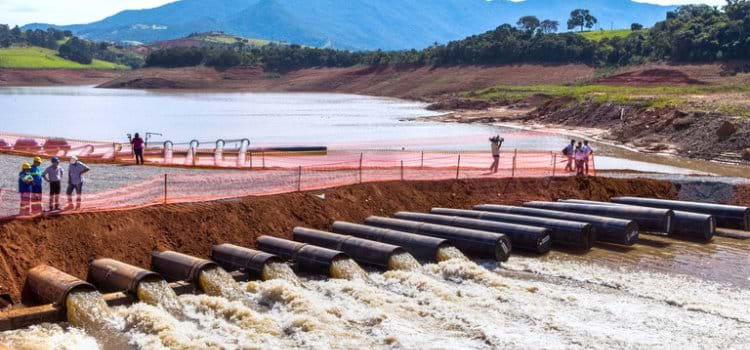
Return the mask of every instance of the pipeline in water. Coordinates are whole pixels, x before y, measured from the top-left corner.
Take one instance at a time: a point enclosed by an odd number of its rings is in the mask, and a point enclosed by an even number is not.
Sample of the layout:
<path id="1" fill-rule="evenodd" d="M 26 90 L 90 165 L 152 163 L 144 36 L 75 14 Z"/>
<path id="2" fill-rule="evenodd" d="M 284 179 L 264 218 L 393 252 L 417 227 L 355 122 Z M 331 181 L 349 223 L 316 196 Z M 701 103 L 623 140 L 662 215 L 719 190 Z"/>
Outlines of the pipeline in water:
<path id="1" fill-rule="evenodd" d="M 66 300 L 66 308 L 68 321 L 71 325 L 84 330 L 98 341 L 102 349 L 111 349 L 116 350 L 133 348 L 128 343 L 127 339 L 123 337 L 121 333 L 124 327 L 124 323 L 114 315 L 100 293 L 96 291 L 80 291 L 69 294 Z"/>

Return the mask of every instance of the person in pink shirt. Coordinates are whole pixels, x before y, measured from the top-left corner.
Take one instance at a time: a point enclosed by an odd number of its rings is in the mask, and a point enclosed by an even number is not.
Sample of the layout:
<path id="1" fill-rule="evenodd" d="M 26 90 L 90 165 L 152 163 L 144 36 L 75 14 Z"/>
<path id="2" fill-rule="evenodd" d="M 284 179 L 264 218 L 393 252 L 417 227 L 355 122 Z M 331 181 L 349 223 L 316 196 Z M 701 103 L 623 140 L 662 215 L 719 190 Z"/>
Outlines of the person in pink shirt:
<path id="1" fill-rule="evenodd" d="M 144 163 L 143 157 L 144 145 L 144 141 L 139 135 L 139 133 L 135 133 L 134 137 L 130 142 L 132 146 L 134 155 L 135 155 L 136 162 L 137 166 L 138 164 L 143 165 Z"/>

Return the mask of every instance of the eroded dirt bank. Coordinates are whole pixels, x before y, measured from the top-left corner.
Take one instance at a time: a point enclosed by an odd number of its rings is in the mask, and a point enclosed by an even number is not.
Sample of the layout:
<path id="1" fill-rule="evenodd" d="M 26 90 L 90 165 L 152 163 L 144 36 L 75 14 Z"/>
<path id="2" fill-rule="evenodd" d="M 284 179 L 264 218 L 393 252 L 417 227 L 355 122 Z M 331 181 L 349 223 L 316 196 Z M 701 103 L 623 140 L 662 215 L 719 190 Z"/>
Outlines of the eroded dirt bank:
<path id="1" fill-rule="evenodd" d="M 650 180 L 624 180 L 601 178 L 580 179 L 574 178 L 550 179 L 476 180 L 468 181 L 420 182 L 399 182 L 357 185 L 310 193 L 299 193 L 192 204 L 160 206 L 128 211 L 80 214 L 29 221 L 13 221 L 0 224 L 0 293 L 9 293 L 18 300 L 21 296 L 27 270 L 38 264 L 49 264 L 82 278 L 86 277 L 88 263 L 96 258 L 109 257 L 140 266 L 150 266 L 150 252 L 157 250 L 175 250 L 207 258 L 213 244 L 232 243 L 250 247 L 254 246 L 256 237 L 264 234 L 289 238 L 294 227 L 300 225 L 326 230 L 334 220 L 361 222 L 370 215 L 389 215 L 400 210 L 426 211 L 435 206 L 466 208 L 484 202 L 515 204 L 528 200 L 553 200 L 564 197 L 604 200 L 617 195 L 636 195 L 672 198 L 677 197 L 677 191 L 670 182 Z"/>
<path id="2" fill-rule="evenodd" d="M 509 65 L 492 67 L 470 66 L 405 68 L 386 67 L 313 68 L 297 70 L 282 74 L 266 72 L 259 68 L 241 67 L 220 71 L 210 68 L 203 67 L 172 69 L 149 68 L 128 72 L 119 78 L 101 85 L 106 88 L 164 89 L 200 89 L 254 91 L 328 92 L 361 94 L 423 100 L 454 93 L 474 90 L 501 84 L 521 85 L 534 84 L 565 84 L 593 78 L 596 69 L 583 65 L 544 66 L 540 65 Z"/>
<path id="3" fill-rule="evenodd" d="M 124 72 L 113 70 L 89 70 L 67 69 L 18 69 L 0 68 L 0 86 L 47 86 L 70 85 L 98 85 L 119 77 Z"/>

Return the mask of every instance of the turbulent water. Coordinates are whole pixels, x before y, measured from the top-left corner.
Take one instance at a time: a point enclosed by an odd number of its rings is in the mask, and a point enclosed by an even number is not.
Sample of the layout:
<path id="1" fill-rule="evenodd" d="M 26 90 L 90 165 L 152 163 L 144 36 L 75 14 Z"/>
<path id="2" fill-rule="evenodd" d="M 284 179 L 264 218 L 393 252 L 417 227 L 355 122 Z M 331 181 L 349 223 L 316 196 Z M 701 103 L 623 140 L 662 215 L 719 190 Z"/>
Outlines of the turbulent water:
<path id="1" fill-rule="evenodd" d="M 389 259 L 388 266 L 390 270 L 400 270 L 413 271 L 419 269 L 421 266 L 419 262 L 410 254 L 405 252 L 401 252 L 392 255 Z"/>
<path id="2" fill-rule="evenodd" d="M 299 284 L 281 277 L 241 284 L 242 300 L 230 300 L 222 290 L 216 295 L 183 295 L 178 298 L 177 310 L 167 311 L 162 301 L 115 308 L 112 317 L 122 323 L 122 334 L 134 346 L 145 349 L 229 349 L 268 348 L 350 349 L 355 348 L 388 349 L 437 349 L 557 348 L 588 349 L 635 348 L 741 348 L 750 343 L 750 291 L 682 275 L 618 269 L 605 265 L 550 259 L 514 257 L 501 266 L 491 262 L 473 262 L 454 250 L 444 261 L 415 268 L 366 273 L 349 259 L 337 263 L 338 278 L 324 280 L 303 278 Z M 62 344 L 75 349 L 97 348 L 96 340 L 74 325 L 43 325 L 20 331 L 0 333 L 0 343 L 20 348 L 47 349 Z"/>
<path id="3" fill-rule="evenodd" d="M 345 279 L 349 280 L 358 279 L 367 279 L 367 274 L 357 263 L 352 260 L 348 258 L 341 258 L 333 261 L 330 268 L 330 277 L 337 279 Z"/>
<path id="4" fill-rule="evenodd" d="M 168 283 L 162 280 L 157 280 L 155 281 L 145 281 L 140 283 L 138 287 L 137 294 L 140 301 L 151 305 L 158 306 L 171 312 L 176 313 L 180 311 L 182 307 L 177 296 Z"/>
<path id="5" fill-rule="evenodd" d="M 202 271 L 199 276 L 199 285 L 206 294 L 213 296 L 220 296 L 232 300 L 244 300 L 244 293 L 239 285 L 232 276 L 223 269 L 218 267 L 215 267 Z"/>
<path id="6" fill-rule="evenodd" d="M 269 262 L 264 265 L 261 278 L 265 281 L 275 279 L 281 279 L 289 281 L 293 283 L 298 284 L 299 280 L 297 276 L 293 271 L 286 263 L 278 262 Z"/>
<path id="7" fill-rule="evenodd" d="M 437 261 L 441 262 L 450 260 L 454 259 L 467 260 L 466 256 L 462 252 L 456 248 L 452 246 L 443 247 L 438 249 L 437 254 Z"/>

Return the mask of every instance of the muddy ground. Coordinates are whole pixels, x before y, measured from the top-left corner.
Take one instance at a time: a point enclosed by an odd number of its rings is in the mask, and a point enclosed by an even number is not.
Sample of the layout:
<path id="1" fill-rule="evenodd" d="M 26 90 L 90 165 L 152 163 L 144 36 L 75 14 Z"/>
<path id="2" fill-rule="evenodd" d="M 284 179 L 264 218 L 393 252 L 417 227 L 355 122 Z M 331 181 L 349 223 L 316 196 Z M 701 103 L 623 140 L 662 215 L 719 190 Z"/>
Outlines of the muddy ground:
<path id="1" fill-rule="evenodd" d="M 7 86 L 44 86 L 67 85 L 98 85 L 119 77 L 124 71 L 108 70 L 87 70 L 65 69 L 18 69 L 0 68 L 0 87 Z"/>
<path id="2" fill-rule="evenodd" d="M 370 215 L 388 215 L 401 210 L 426 211 L 437 206 L 463 208 L 482 203 L 496 203 L 517 204 L 529 200 L 554 200 L 560 198 L 580 198 L 603 200 L 619 195 L 645 195 L 664 198 L 674 198 L 679 194 L 671 182 L 639 179 L 575 178 L 539 179 L 485 180 L 428 182 L 396 182 L 358 185 L 308 193 L 297 193 L 200 203 L 159 206 L 128 211 L 89 213 L 0 223 L 0 275 L 1 293 L 10 293 L 16 300 L 20 299 L 27 270 L 39 264 L 49 264 L 82 278 L 86 277 L 89 262 L 96 258 L 109 257 L 139 266 L 149 267 L 150 253 L 155 250 L 175 250 L 201 257 L 208 257 L 212 244 L 229 243 L 253 247 L 258 236 L 269 235 L 289 238 L 294 227 L 301 225 L 326 230 L 334 220 L 361 222 Z"/>

